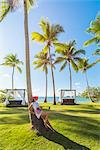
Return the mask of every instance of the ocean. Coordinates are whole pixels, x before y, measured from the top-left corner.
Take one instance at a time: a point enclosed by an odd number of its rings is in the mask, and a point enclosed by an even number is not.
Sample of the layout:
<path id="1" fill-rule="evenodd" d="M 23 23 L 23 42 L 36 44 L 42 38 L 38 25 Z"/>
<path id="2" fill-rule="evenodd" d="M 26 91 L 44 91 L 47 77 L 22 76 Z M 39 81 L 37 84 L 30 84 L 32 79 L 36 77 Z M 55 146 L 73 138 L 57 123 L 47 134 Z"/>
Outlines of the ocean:
<path id="1" fill-rule="evenodd" d="M 84 103 L 91 102 L 91 100 L 87 98 L 76 97 L 75 102 L 75 103 L 79 104 L 77 103 Z M 52 103 L 53 103 L 53 97 L 47 97 L 47 102 Z M 42 103 L 43 101 L 44 103 L 44 97 L 39 97 L 38 100 L 38 102 Z M 56 102 L 59 102 L 59 97 L 56 97 Z"/>

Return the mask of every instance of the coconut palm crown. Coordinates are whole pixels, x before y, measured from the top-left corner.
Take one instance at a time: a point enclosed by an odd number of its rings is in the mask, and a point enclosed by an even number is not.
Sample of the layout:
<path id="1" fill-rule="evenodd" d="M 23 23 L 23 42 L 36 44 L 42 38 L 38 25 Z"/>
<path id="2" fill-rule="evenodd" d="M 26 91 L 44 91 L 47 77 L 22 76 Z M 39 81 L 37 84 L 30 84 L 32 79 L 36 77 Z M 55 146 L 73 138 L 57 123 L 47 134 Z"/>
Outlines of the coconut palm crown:
<path id="1" fill-rule="evenodd" d="M 15 54 L 10 54 L 8 55 L 4 58 L 4 62 L 0 65 L 8 66 L 6 67 L 12 67 L 12 90 L 14 87 L 14 74 L 16 68 L 20 73 L 22 73 L 22 69 L 20 67 L 21 64 L 22 66 L 23 62 L 19 60 L 16 54 L 14 55 Z"/>
<path id="2" fill-rule="evenodd" d="M 70 90 L 72 90 L 72 80 L 71 65 L 76 72 L 78 71 L 78 63 L 81 63 L 82 59 L 80 56 L 81 54 L 85 54 L 85 50 L 79 49 L 81 50 L 77 50 L 75 46 L 76 46 L 76 43 L 74 39 L 73 41 L 71 41 L 68 43 L 57 43 L 53 44 L 55 45 L 56 52 L 62 56 L 56 58 L 55 63 L 63 63 L 63 64 L 60 69 L 61 72 L 67 65 L 69 66 L 70 78 Z"/>
<path id="3" fill-rule="evenodd" d="M 45 45 L 44 49 L 43 49 L 45 53 L 49 51 L 49 49 L 52 45 L 54 42 L 58 40 L 58 35 L 63 32 L 64 32 L 64 31 L 63 27 L 58 24 L 50 24 L 50 23 L 47 19 L 43 19 L 39 22 L 41 23 L 39 24 L 42 30 L 42 34 L 37 32 L 33 32 L 31 38 L 32 36 L 32 40 L 36 40 L 36 41 L 41 43 L 45 43 Z"/>
<path id="4" fill-rule="evenodd" d="M 22 0 L 1 0 L 0 5 L 0 22 L 6 17 L 9 12 L 12 12 L 16 10 L 20 7 L 22 3 Z M 26 0 L 27 4 L 27 7 L 28 9 L 34 5 L 35 1 L 36 0 Z M 24 3 L 25 0 L 23 0 Z"/>
<path id="5" fill-rule="evenodd" d="M 94 22 L 93 20 L 90 24 L 90 26 L 86 31 L 94 36 L 94 37 L 85 42 L 84 45 L 87 46 L 95 42 L 98 44 L 99 44 L 100 40 L 100 16 L 98 16 Z"/>

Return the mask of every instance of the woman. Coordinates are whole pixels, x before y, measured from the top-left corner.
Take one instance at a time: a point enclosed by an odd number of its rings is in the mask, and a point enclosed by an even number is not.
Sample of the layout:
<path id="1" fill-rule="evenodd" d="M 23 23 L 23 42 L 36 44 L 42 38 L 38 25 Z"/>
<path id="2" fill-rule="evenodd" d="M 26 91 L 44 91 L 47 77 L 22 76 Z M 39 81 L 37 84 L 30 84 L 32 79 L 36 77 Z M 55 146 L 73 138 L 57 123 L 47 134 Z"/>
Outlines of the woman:
<path id="1" fill-rule="evenodd" d="M 39 105 L 37 101 L 38 99 L 38 97 L 32 97 L 32 102 L 29 106 L 29 108 L 28 108 L 31 114 L 36 115 L 36 116 L 39 120 L 40 117 L 43 119 L 45 127 L 47 128 L 47 126 L 51 128 L 52 129 L 53 129 L 51 125 L 48 120 L 48 113 L 43 111 Z"/>

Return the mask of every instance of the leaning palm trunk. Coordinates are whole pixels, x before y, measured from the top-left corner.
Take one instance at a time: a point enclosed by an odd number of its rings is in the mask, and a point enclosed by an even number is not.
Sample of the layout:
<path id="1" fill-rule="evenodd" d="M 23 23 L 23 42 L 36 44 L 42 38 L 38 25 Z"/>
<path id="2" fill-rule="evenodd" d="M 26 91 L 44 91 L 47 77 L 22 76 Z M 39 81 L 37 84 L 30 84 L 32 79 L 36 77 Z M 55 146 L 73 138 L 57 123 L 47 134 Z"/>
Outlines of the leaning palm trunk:
<path id="1" fill-rule="evenodd" d="M 85 71 L 86 83 L 87 83 L 88 95 L 89 99 L 93 102 L 94 102 L 91 97 L 90 92 L 88 80 L 87 76 L 87 72 Z"/>
<path id="2" fill-rule="evenodd" d="M 55 91 L 55 87 L 54 74 L 52 66 L 52 62 L 50 54 L 50 47 L 49 50 L 50 63 L 52 76 L 53 89 L 53 91 L 54 99 L 53 104 L 56 105 L 56 98 Z"/>
<path id="3" fill-rule="evenodd" d="M 46 89 L 45 94 L 45 98 L 44 103 L 47 103 L 47 73 L 45 71 L 46 83 L 46 87 L 45 91 Z"/>
<path id="4" fill-rule="evenodd" d="M 29 42 L 28 27 L 28 21 L 27 6 L 27 2 L 26 1 L 28 0 L 23 0 L 24 4 L 24 23 L 25 37 L 25 48 L 26 62 L 26 73 L 27 87 L 27 91 L 28 103 L 30 104 L 31 103 L 32 95 L 31 81 L 30 72 L 30 55 L 29 46 Z"/>
<path id="5" fill-rule="evenodd" d="M 72 90 L 72 76 L 71 72 L 70 61 L 69 63 L 69 67 L 70 79 L 70 90 Z"/>
<path id="6" fill-rule="evenodd" d="M 12 69 L 12 92 L 14 88 L 14 69 L 15 69 L 13 65 L 13 69 L 12 67 L 13 71 Z"/>

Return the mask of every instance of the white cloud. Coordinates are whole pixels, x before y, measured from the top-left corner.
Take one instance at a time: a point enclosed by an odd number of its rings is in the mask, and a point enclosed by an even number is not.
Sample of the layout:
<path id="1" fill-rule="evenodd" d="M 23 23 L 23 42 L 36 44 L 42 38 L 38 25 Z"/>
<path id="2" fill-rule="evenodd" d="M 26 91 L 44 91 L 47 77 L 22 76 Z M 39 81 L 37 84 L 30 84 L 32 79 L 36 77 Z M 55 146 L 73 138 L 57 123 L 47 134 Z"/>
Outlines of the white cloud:
<path id="1" fill-rule="evenodd" d="M 6 73 L 7 74 L 3 74 L 3 77 L 8 77 L 6 78 L 10 77 L 10 75 Z"/>
<path id="2" fill-rule="evenodd" d="M 78 86 L 81 84 L 78 82 L 76 82 L 75 85 Z"/>
<path id="3" fill-rule="evenodd" d="M 36 93 L 40 91 L 40 89 L 38 88 L 36 89 L 32 89 L 33 92 Z"/>

